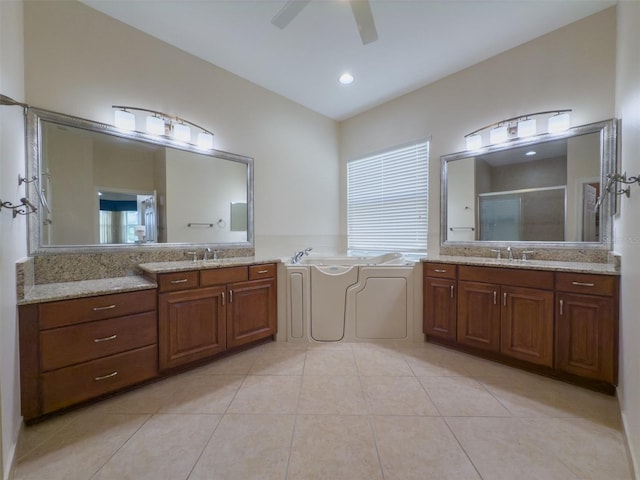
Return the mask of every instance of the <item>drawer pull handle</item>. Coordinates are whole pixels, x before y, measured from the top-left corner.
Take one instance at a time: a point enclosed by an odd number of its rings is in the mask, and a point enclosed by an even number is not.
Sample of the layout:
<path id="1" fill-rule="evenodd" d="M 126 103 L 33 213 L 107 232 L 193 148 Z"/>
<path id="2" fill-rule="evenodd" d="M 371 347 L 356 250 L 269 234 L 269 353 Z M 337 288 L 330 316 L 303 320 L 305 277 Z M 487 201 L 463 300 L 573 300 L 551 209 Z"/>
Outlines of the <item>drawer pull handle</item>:
<path id="1" fill-rule="evenodd" d="M 222 302 L 223 307 L 225 304 L 225 294 L 223 291 L 221 294 Z"/>
<path id="2" fill-rule="evenodd" d="M 98 311 L 109 310 L 115 308 L 116 306 L 117 305 L 113 304 L 111 305 L 110 305 L 102 307 L 93 307 L 92 310 L 94 311 Z"/>
<path id="3" fill-rule="evenodd" d="M 233 303 L 233 290 L 229 290 L 229 303 Z"/>
<path id="4" fill-rule="evenodd" d="M 454 287 L 452 284 L 450 287 L 450 298 L 453 299 L 454 297 Z"/>
<path id="5" fill-rule="evenodd" d="M 94 343 L 99 343 L 101 342 L 113 340 L 117 338 L 117 334 L 115 334 L 108 337 L 100 338 L 93 339 Z"/>
<path id="6" fill-rule="evenodd" d="M 119 374 L 117 373 L 119 372 L 115 371 L 111 373 L 103 376 L 99 376 L 94 378 L 94 381 L 99 381 L 111 378 Z"/>
<path id="7" fill-rule="evenodd" d="M 596 285 L 593 283 L 579 282 L 573 281 L 572 284 L 576 286 L 593 287 Z"/>
<path id="8" fill-rule="evenodd" d="M 507 307 L 507 294 L 505 291 L 503 294 L 503 306 Z"/>
<path id="9" fill-rule="evenodd" d="M 259 274 L 263 274 L 268 273 L 269 270 L 265 269 L 261 270 L 258 270 L 257 273 Z"/>
<path id="10" fill-rule="evenodd" d="M 495 290 L 493 293 L 493 304 L 496 305 L 497 303 L 497 293 Z"/>
<path id="11" fill-rule="evenodd" d="M 563 306 L 564 302 L 562 299 L 559 301 L 560 311 L 560 315 L 563 315 Z"/>
<path id="12" fill-rule="evenodd" d="M 189 280 L 185 278 L 186 279 L 171 280 L 170 283 L 173 284 L 178 284 L 185 283 Z"/>
<path id="13" fill-rule="evenodd" d="M 448 271 L 445 269 L 434 269 L 434 272 L 439 273 L 445 273 Z"/>

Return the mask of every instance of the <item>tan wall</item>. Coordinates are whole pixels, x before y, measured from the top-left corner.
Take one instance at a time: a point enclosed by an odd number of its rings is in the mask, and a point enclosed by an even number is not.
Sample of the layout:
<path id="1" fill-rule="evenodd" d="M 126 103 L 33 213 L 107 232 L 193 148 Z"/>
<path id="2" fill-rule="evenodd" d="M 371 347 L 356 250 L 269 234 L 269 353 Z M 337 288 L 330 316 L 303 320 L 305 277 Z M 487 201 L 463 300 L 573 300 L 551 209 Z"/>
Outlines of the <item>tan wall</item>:
<path id="1" fill-rule="evenodd" d="M 351 159 L 417 138 L 430 137 L 430 186 L 429 252 L 438 252 L 439 244 L 440 156 L 465 149 L 464 135 L 481 126 L 526 113 L 563 108 L 572 108 L 572 125 L 579 125 L 611 118 L 614 114 L 616 10 L 611 8 L 536 39 L 350 119 L 341 124 L 341 158 L 344 163 Z M 346 217 L 342 216 L 343 228 L 346 228 Z M 345 175 L 346 169 L 343 165 L 341 174 Z"/>
<path id="2" fill-rule="evenodd" d="M 623 198 L 620 202 L 620 213 L 615 222 L 614 246 L 622 255 L 620 347 L 620 369 L 618 395 L 630 451 L 634 461 L 636 475 L 640 477 L 640 382 L 639 378 L 640 362 L 640 350 L 638 346 L 640 339 L 640 299 L 638 295 L 640 288 L 640 199 L 640 189 L 637 184 L 632 187 L 631 198 Z M 640 174 L 640 49 L 640 2 L 620 2 L 618 6 L 618 25 L 617 50 L 618 56 L 616 94 L 616 113 L 621 119 L 621 160 L 620 171 L 634 176 Z"/>
<path id="3" fill-rule="evenodd" d="M 26 95 L 28 102 L 36 106 L 107 123 L 113 122 L 112 105 L 122 104 L 143 107 L 179 115 L 215 132 L 215 148 L 253 157 L 255 161 L 255 218 L 256 248 L 258 254 L 290 255 L 295 249 L 310 245 L 318 249 L 336 249 L 341 241 L 339 226 L 339 169 L 336 122 L 324 117 L 210 64 L 155 39 L 75 1 L 30 1 L 25 3 L 25 49 Z"/>

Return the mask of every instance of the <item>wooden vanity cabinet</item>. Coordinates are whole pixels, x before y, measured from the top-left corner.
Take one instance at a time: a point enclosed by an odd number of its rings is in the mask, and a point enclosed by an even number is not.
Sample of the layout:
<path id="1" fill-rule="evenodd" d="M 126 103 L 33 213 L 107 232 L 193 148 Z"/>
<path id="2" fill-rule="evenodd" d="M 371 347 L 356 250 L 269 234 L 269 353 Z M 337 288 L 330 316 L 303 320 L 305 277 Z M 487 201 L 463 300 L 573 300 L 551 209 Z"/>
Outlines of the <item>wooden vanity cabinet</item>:
<path id="1" fill-rule="evenodd" d="M 186 272 L 181 276 L 175 273 L 158 275 L 159 292 L 167 292 L 159 294 L 159 335 L 160 369 L 165 370 L 184 365 L 216 355 L 226 350 L 272 336 L 276 333 L 276 264 L 260 264 L 260 265 L 220 268 Z M 194 274 L 198 275 L 197 288 L 186 288 L 194 284 L 189 277 Z M 176 287 L 182 281 L 183 289 Z"/>
<path id="2" fill-rule="evenodd" d="M 618 278 L 610 276 L 563 273 L 558 273 L 556 282 L 558 291 L 556 301 L 556 353 L 555 366 L 559 371 L 611 384 L 617 384 L 617 367 L 618 309 L 617 305 L 618 291 Z"/>
<path id="3" fill-rule="evenodd" d="M 119 390 L 155 377 L 158 373 L 156 291 L 152 290 L 139 291 L 19 306 L 19 317 L 22 414 L 27 421 L 54 411 Z"/>
<path id="4" fill-rule="evenodd" d="M 423 313 L 423 326 L 425 334 L 451 341 L 456 341 L 457 317 L 457 266 L 448 264 L 426 263 L 424 267 L 424 278 L 423 282 L 424 292 Z"/>
<path id="5" fill-rule="evenodd" d="M 609 393 L 614 393 L 617 380 L 617 357 L 619 276 L 491 267 L 424 263 L 424 330 L 427 340 L 448 345 L 463 350 Z M 457 288 L 457 304 L 454 292 Z"/>
<path id="6" fill-rule="evenodd" d="M 494 352 L 530 363 L 551 367 L 553 363 L 553 287 L 554 283 L 553 272 L 530 270 L 519 270 L 484 267 L 460 266 L 459 271 L 459 312 L 457 341 L 462 344 Z"/>

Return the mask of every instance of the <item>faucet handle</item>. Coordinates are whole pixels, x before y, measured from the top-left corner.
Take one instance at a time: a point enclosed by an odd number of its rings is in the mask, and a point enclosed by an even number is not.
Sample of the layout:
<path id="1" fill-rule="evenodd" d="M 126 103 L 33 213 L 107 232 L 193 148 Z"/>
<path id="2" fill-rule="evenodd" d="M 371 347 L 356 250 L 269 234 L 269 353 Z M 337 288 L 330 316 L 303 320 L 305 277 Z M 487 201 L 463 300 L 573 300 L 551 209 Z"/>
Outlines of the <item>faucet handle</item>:
<path id="1" fill-rule="evenodd" d="M 499 249 L 492 249 L 489 251 L 496 253 L 496 259 L 501 259 L 501 250 Z"/>
<path id="2" fill-rule="evenodd" d="M 528 251 L 522 251 L 522 259 L 523 261 L 527 260 L 527 254 L 531 254 L 536 253 L 532 250 Z"/>

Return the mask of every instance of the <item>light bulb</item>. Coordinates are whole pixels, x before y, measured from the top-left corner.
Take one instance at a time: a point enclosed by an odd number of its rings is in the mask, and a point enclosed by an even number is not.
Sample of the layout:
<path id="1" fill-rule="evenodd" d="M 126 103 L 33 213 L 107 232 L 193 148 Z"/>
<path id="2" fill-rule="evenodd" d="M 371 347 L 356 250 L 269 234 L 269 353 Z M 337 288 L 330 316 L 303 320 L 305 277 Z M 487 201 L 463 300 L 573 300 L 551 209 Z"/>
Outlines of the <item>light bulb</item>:
<path id="1" fill-rule="evenodd" d="M 133 113 L 123 110 L 114 110 L 114 124 L 117 128 L 125 130 L 135 130 L 135 116 Z"/>
<path id="2" fill-rule="evenodd" d="M 477 134 L 473 135 L 471 135 L 466 137 L 466 146 L 467 150 L 476 150 L 482 147 L 482 140 L 481 135 Z"/>
<path id="3" fill-rule="evenodd" d="M 165 132 L 165 124 L 163 119 L 156 116 L 146 116 L 146 128 L 149 133 L 157 135 L 163 135 Z"/>
<path id="4" fill-rule="evenodd" d="M 508 132 L 506 126 L 500 126 L 490 130 L 490 144 L 497 144 L 502 143 L 506 141 L 508 137 Z"/>
<path id="5" fill-rule="evenodd" d="M 536 124 L 536 119 L 528 119 L 526 120 L 522 120 L 518 122 L 517 127 L 517 133 L 518 137 L 527 137 L 535 135 L 537 131 Z"/>
<path id="6" fill-rule="evenodd" d="M 189 126 L 182 124 L 177 123 L 173 125 L 173 135 L 175 139 L 185 142 L 190 142 L 191 138 L 191 130 Z"/>
<path id="7" fill-rule="evenodd" d="M 548 133 L 556 133 L 564 131 L 570 128 L 570 118 L 569 113 L 560 113 L 549 118 L 548 121 Z"/>

